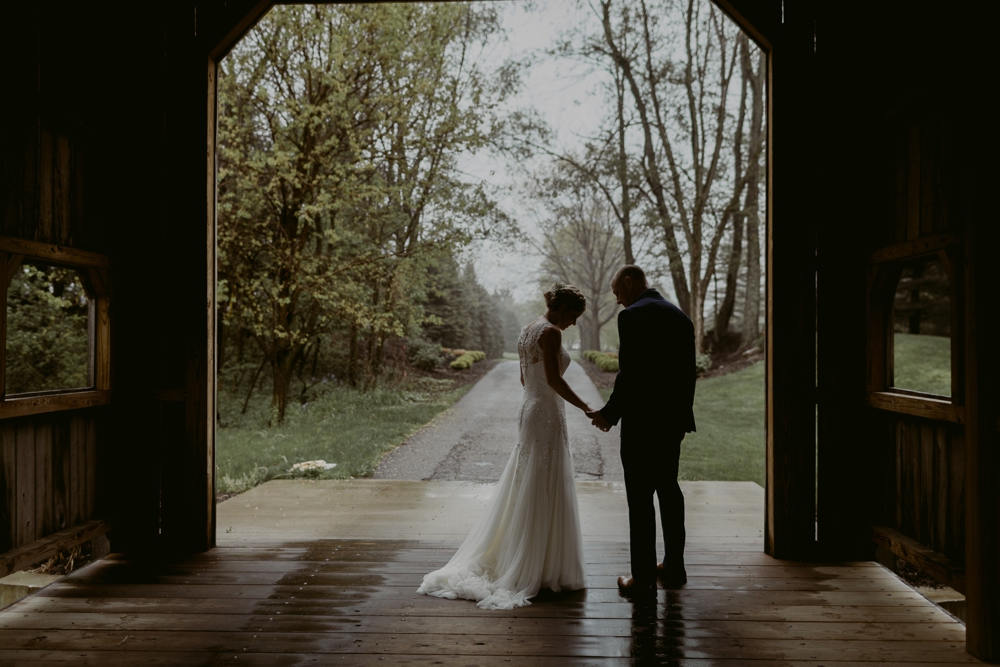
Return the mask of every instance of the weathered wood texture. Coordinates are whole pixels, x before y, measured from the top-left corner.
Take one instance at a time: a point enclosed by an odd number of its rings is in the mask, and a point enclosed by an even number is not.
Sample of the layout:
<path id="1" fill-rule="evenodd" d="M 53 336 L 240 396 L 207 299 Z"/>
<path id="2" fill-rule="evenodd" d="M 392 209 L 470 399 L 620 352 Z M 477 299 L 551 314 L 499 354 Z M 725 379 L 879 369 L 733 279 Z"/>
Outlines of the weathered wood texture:
<path id="1" fill-rule="evenodd" d="M 0 470 L 0 490 L 3 494 L 3 510 L 0 516 L 0 553 L 27 546 L 48 535 L 80 524 L 96 517 L 101 508 L 99 433 L 99 414 L 91 413 L 57 413 L 49 415 L 0 421 L 0 452 L 2 459 Z"/>
<path id="2" fill-rule="evenodd" d="M 424 573 L 444 564 L 454 551 L 437 543 L 368 540 L 307 542 L 278 547 L 229 547 L 171 562 L 133 561 L 115 556 L 81 570 L 0 613 L 0 664 L 57 664 L 61 659 L 80 665 L 146 664 L 152 661 L 175 665 L 243 664 L 262 665 L 348 664 L 621 666 L 645 664 L 698 665 L 883 664 L 969 664 L 963 626 L 884 569 L 872 563 L 803 563 L 775 560 L 759 552 L 688 551 L 689 582 L 682 590 L 659 591 L 656 605 L 635 605 L 617 594 L 615 576 L 628 568 L 626 546 L 595 542 L 585 545 L 587 590 L 540 596 L 528 607 L 507 611 L 480 611 L 472 601 L 432 598 L 414 593 Z"/>
<path id="3" fill-rule="evenodd" d="M 863 555 L 871 548 L 869 524 L 883 523 L 956 566 L 965 566 L 969 596 L 969 649 L 976 655 L 1000 661 L 1000 528 L 997 518 L 1000 461 L 995 458 L 998 408 L 995 330 L 985 328 L 996 306 L 998 242 L 992 200 L 998 169 L 988 158 L 996 143 L 981 132 L 993 122 L 989 105 L 975 90 L 988 70 L 986 24 L 965 22 L 956 12 L 923 13 L 898 0 L 874 4 L 849 0 L 818 4 L 815 43 L 820 96 L 816 124 L 823 140 L 818 173 L 827 198 L 817 199 L 819 276 L 818 314 L 819 420 L 819 474 L 818 527 L 821 552 Z M 936 401 L 884 393 L 892 384 L 892 339 L 874 294 L 880 278 L 890 283 L 893 263 L 920 253 L 939 253 L 952 281 L 952 400 Z"/>
<path id="4" fill-rule="evenodd" d="M 965 448 L 964 431 L 961 427 L 940 422 L 903 416 L 895 416 L 890 420 L 894 458 L 894 479 L 887 480 L 894 492 L 891 505 L 886 508 L 886 524 L 957 563 L 964 564 L 965 544 L 965 497 Z"/>
<path id="5" fill-rule="evenodd" d="M 111 528 L 111 523 L 103 520 L 90 520 L 70 528 L 58 531 L 47 536 L 36 540 L 25 546 L 10 550 L 0 555 L 0 577 L 13 572 L 18 572 L 42 562 L 55 555 L 61 550 L 68 549 L 93 540 L 98 537 L 105 535 Z"/>
<path id="6" fill-rule="evenodd" d="M 112 67 L 106 17 L 84 4 L 36 4 L 5 7 L 5 22 L 16 29 L 7 30 L 0 46 L 0 54 L 8 74 L 5 85 L 6 103 L 0 111 L 0 244 L 7 257 L 35 257 L 43 262 L 81 267 L 86 281 L 92 274 L 107 283 L 111 231 L 126 212 L 114 207 L 113 193 L 124 185 L 121 168 L 110 170 L 111 155 L 120 155 L 122 136 L 105 132 L 122 114 L 113 110 L 112 81 L 102 81 Z M 48 536 L 84 523 L 105 509 L 99 453 L 106 442 L 107 430 L 100 428 L 103 406 L 110 401 L 109 391 L 83 391 L 59 396 L 42 394 L 3 402 L 0 407 L 0 553 L 27 548 Z M 94 373 L 101 390 L 110 389 L 108 366 L 99 364 Z M 93 327 L 108 360 L 110 326 Z M 110 312 L 106 300 L 100 307 L 103 324 L 109 325 Z M 70 412 L 45 414 L 55 409 Z"/>
<path id="7" fill-rule="evenodd" d="M 85 129 L 69 121 L 39 117 L 33 126 L 24 123 L 15 136 L 9 136 L 3 145 L 3 155 L 0 161 L 0 234 L 35 241 L 85 249 L 94 248 L 98 243 L 97 221 L 88 218 L 85 181 L 88 171 L 88 137 Z"/>

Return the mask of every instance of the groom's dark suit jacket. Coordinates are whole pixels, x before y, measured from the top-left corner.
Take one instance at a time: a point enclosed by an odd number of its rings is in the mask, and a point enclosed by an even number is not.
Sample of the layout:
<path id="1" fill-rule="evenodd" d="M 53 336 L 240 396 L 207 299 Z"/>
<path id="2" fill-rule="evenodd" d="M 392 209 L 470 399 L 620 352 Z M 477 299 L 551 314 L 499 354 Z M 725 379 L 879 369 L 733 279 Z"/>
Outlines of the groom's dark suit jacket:
<path id="1" fill-rule="evenodd" d="M 692 432 L 696 430 L 693 412 L 696 370 L 693 326 L 689 318 L 676 306 L 666 300 L 654 289 L 646 289 L 635 302 L 618 315 L 619 345 L 619 370 L 611 397 L 600 413 L 613 425 L 623 418 L 629 432 L 637 426 L 643 431 L 651 429 L 658 431 Z"/>

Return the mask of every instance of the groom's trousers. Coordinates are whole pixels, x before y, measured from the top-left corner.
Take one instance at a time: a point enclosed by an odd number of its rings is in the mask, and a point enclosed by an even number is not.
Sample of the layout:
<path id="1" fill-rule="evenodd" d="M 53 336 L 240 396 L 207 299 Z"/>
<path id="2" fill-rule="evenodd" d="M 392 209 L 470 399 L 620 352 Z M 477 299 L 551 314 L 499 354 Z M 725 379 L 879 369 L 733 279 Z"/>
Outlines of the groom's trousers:
<path id="1" fill-rule="evenodd" d="M 642 424 L 629 425 L 626 417 L 622 423 L 621 450 L 629 514 L 632 577 L 641 584 L 655 582 L 657 564 L 655 514 L 653 503 L 654 492 L 659 504 L 665 551 L 663 560 L 668 576 L 676 576 L 684 571 L 684 550 L 686 534 L 684 524 L 684 498 L 677 480 L 681 440 L 685 437 L 683 432 L 665 432 L 652 426 L 644 428 Z"/>

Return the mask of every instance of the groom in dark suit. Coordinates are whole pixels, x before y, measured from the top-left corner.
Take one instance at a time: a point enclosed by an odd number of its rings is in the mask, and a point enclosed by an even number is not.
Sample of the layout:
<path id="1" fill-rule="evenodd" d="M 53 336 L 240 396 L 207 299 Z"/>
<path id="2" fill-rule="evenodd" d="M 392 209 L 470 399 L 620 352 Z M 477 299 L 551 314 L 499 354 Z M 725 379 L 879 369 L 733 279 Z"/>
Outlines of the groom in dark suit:
<path id="1" fill-rule="evenodd" d="M 619 589 L 626 594 L 654 592 L 657 576 L 668 589 L 687 583 L 684 561 L 684 498 L 677 481 L 680 446 L 686 433 L 696 431 L 692 407 L 695 388 L 695 350 L 693 325 L 685 314 L 648 285 L 644 272 L 639 267 L 629 265 L 619 270 L 612 282 L 612 289 L 619 303 L 625 308 L 618 316 L 620 368 L 611 397 L 602 409 L 588 414 L 594 425 L 606 431 L 621 420 L 621 454 L 624 470 L 629 515 L 632 576 L 618 578 Z M 665 559 L 657 564 L 655 540 L 655 510 L 651 499 L 655 492 L 659 503 L 665 546 Z"/>

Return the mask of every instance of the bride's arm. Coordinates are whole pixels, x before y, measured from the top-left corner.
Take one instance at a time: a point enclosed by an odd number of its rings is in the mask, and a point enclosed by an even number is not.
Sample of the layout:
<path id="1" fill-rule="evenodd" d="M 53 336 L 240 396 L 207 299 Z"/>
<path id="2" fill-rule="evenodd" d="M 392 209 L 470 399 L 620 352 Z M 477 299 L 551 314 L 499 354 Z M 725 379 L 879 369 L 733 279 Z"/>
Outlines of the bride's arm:
<path id="1" fill-rule="evenodd" d="M 542 349 L 542 361 L 547 383 L 557 394 L 576 407 L 584 411 L 591 411 L 590 406 L 581 399 L 570 387 L 560 374 L 559 359 L 559 352 L 561 348 L 561 331 L 555 327 L 547 327 L 539 337 L 539 343 Z"/>

